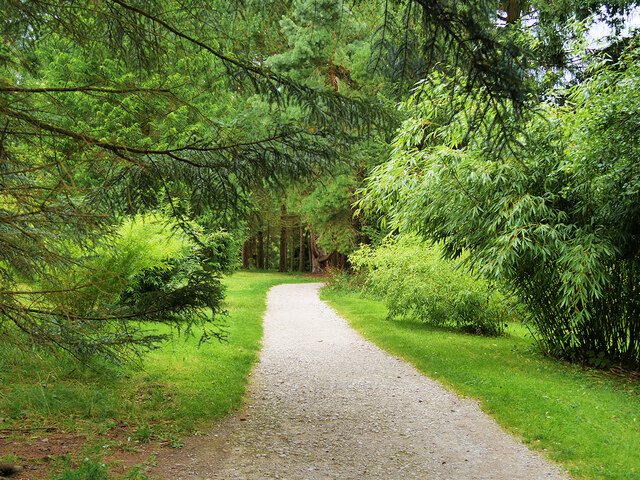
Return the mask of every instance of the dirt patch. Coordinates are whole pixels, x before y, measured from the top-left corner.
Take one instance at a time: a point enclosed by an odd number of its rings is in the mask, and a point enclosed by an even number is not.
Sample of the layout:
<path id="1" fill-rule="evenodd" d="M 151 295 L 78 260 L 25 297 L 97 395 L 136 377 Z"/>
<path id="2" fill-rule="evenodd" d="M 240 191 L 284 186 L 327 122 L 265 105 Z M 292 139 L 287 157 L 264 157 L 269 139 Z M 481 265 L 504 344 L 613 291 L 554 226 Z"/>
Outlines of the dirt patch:
<path id="1" fill-rule="evenodd" d="M 94 436 L 57 432 L 50 430 L 36 434 L 24 435 L 12 435 L 0 434 L 0 457 L 6 457 L 10 455 L 18 459 L 11 463 L 21 467 L 24 471 L 10 478 L 18 480 L 39 480 L 50 479 L 52 473 L 62 469 L 64 461 L 79 462 L 84 459 L 84 454 L 89 444 L 96 444 L 97 440 Z M 108 466 L 111 474 L 123 475 L 130 471 L 133 466 L 144 465 L 151 461 L 164 450 L 170 450 L 167 446 L 157 441 L 141 444 L 131 440 L 122 429 L 115 429 L 103 437 L 103 451 L 100 455 L 104 464 Z"/>
<path id="2" fill-rule="evenodd" d="M 0 435 L 0 457 L 11 455 L 17 457 L 17 461 L 13 463 L 22 467 L 25 471 L 12 478 L 23 479 L 34 479 L 49 478 L 53 462 L 61 458 L 65 458 L 69 455 L 82 449 L 86 443 L 86 436 L 45 431 L 36 435 L 22 436 L 15 436 Z"/>

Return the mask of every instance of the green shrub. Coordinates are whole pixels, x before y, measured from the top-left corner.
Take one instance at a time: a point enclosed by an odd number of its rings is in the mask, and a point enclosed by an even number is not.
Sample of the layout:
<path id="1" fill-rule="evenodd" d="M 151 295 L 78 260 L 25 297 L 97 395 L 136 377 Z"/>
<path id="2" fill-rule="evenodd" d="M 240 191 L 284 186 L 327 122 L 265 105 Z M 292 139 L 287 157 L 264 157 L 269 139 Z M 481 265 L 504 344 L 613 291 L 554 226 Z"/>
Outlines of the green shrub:
<path id="1" fill-rule="evenodd" d="M 224 334 L 220 327 L 219 315 L 224 313 L 221 306 L 224 293 L 222 275 L 233 270 L 236 247 L 233 238 L 223 231 L 205 235 L 197 225 L 181 224 L 162 215 L 151 215 L 140 215 L 125 221 L 113 234 L 104 237 L 102 245 L 78 260 L 77 264 L 63 271 L 52 272 L 57 284 L 42 281 L 43 289 L 52 292 L 38 311 L 39 326 L 32 330 L 34 339 L 46 344 L 53 344 L 63 348 L 79 359 L 85 359 L 97 355 L 116 361 L 135 358 L 145 349 L 155 348 L 169 336 L 156 333 L 154 324 L 169 324 L 177 330 L 189 333 L 193 325 L 199 324 L 203 341 L 210 337 L 222 338 Z"/>
<path id="2" fill-rule="evenodd" d="M 397 132 L 390 160 L 376 168 L 362 194 L 362 208 L 372 208 L 377 217 L 384 216 L 388 228 L 417 233 L 441 245 L 447 258 L 456 258 L 462 251 L 468 252 L 468 263 L 481 275 L 518 297 L 527 309 L 527 320 L 545 354 L 603 367 L 617 363 L 633 369 L 640 368 L 640 186 L 640 45 L 636 38 L 615 65 L 605 61 L 594 67 L 579 85 L 564 93 L 562 105 L 554 102 L 541 106 L 537 114 L 525 119 L 517 128 L 509 120 L 517 118 L 511 110 L 488 114 L 473 135 L 467 135 L 471 99 L 486 96 L 487 91 L 450 93 L 450 79 L 440 77 L 442 85 L 432 88 L 438 77 L 418 88 L 414 97 L 405 105 L 410 117 Z M 494 150 L 501 136 L 506 143 Z"/>
<path id="3" fill-rule="evenodd" d="M 84 316 L 95 313 L 103 307 L 117 303 L 120 296 L 131 283 L 146 270 L 157 270 L 170 271 L 173 263 L 178 262 L 187 257 L 192 246 L 185 234 L 177 229 L 176 223 L 160 215 L 139 215 L 124 221 L 112 234 L 103 236 L 98 247 L 79 259 L 76 266 L 57 272 L 54 277 L 58 287 L 66 287 L 57 295 L 52 295 L 49 300 L 60 312 L 75 316 Z M 45 280 L 44 285 L 52 290 L 57 286 L 49 285 Z"/>
<path id="4" fill-rule="evenodd" d="M 387 240 L 377 247 L 363 246 L 351 256 L 350 260 L 355 267 L 364 269 L 366 277 L 365 283 L 366 289 L 384 301 L 388 309 L 388 318 L 412 316 L 432 325 L 452 326 L 473 333 L 496 335 L 502 333 L 503 325 L 509 314 L 509 310 L 503 297 L 485 282 L 456 267 L 454 263 L 442 259 L 440 249 L 429 246 L 416 236 L 403 235 Z"/>
<path id="5" fill-rule="evenodd" d="M 366 280 L 366 273 L 364 269 L 349 271 L 339 268 L 327 267 L 327 277 L 326 288 L 335 291 L 347 290 L 356 291 L 361 290 L 364 288 Z"/>

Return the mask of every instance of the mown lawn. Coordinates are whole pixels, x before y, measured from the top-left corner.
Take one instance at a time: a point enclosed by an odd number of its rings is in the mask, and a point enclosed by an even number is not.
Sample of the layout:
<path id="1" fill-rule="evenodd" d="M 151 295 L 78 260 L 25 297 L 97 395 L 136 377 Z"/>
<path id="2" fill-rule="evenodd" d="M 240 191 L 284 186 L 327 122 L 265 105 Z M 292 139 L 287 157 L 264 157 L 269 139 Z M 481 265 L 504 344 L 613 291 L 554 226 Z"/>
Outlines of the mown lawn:
<path id="1" fill-rule="evenodd" d="M 226 305 L 229 315 L 227 321 L 228 343 L 215 342 L 198 348 L 197 336 L 186 341 L 177 340 L 160 351 L 154 352 L 148 358 L 146 371 L 138 373 L 138 383 L 171 385 L 172 402 L 167 403 L 168 411 L 158 411 L 158 420 L 170 418 L 178 422 L 183 430 L 188 431 L 202 424 L 203 420 L 215 419 L 241 406 L 248 376 L 258 357 L 263 333 L 262 326 L 262 316 L 266 308 L 266 292 L 276 284 L 318 280 L 301 276 L 270 273 L 238 272 L 226 279 L 227 290 Z"/>
<path id="2" fill-rule="evenodd" d="M 527 330 L 519 324 L 509 324 L 506 336 L 493 338 L 469 335 L 450 330 L 430 327 L 415 321 L 387 321 L 384 304 L 349 291 L 332 291 L 324 288 L 322 296 L 363 335 L 386 350 L 411 362 L 423 373 L 438 380 L 460 394 L 479 399 L 483 409 L 490 414 L 506 429 L 520 436 L 528 444 L 564 466 L 574 478 L 631 480 L 640 478 L 640 384 L 632 379 L 586 369 L 546 358 L 537 351 Z"/>

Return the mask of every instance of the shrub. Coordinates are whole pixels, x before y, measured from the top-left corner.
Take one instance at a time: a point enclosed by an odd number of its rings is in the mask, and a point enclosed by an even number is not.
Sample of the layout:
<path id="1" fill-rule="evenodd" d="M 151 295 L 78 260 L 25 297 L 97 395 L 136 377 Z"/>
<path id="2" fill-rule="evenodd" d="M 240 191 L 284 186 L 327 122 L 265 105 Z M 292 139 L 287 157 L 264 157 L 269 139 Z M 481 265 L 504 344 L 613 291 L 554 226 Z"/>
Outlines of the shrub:
<path id="1" fill-rule="evenodd" d="M 451 95 L 446 85 L 452 79 L 441 79 L 445 86 L 438 89 L 424 83 L 405 106 L 410 114 L 394 140 L 390 161 L 376 168 L 362 194 L 362 205 L 385 217 L 389 228 L 419 233 L 430 240 L 439 243 L 448 258 L 455 258 L 463 251 L 469 252 L 468 262 L 480 274 L 516 295 L 527 308 L 528 319 L 543 351 L 554 356 L 604 366 L 613 363 L 640 368 L 640 161 L 640 47 L 636 38 L 617 64 L 601 63 L 588 72 L 584 82 L 564 94 L 563 104 L 549 103 L 514 126 L 515 112 L 507 109 L 487 115 L 472 135 L 466 135 L 472 98 L 482 98 L 486 91 Z"/>
<path id="2" fill-rule="evenodd" d="M 366 275 L 365 286 L 367 290 L 383 300 L 388 308 L 388 318 L 412 317 L 433 325 L 451 326 L 473 333 L 496 335 L 502 333 L 503 325 L 509 314 L 509 310 L 503 297 L 485 282 L 456 267 L 453 262 L 442 259 L 439 248 L 426 245 L 418 236 L 402 235 L 385 241 L 379 247 L 363 246 L 349 258 L 354 266 L 364 270 Z"/>
<path id="3" fill-rule="evenodd" d="M 352 271 L 348 271 L 344 269 L 339 268 L 327 267 L 327 277 L 326 288 L 336 291 L 346 290 L 353 291 L 357 291 L 362 289 L 366 280 L 366 274 L 364 269 Z"/>
<path id="4" fill-rule="evenodd" d="M 40 343 L 59 346 L 81 360 L 98 355 L 116 362 L 135 358 L 146 349 L 155 348 L 168 338 L 166 334 L 156 334 L 154 324 L 169 324 L 177 330 L 189 333 L 196 323 L 202 327 L 202 339 L 225 336 L 218 317 L 223 313 L 221 305 L 224 293 L 221 276 L 234 268 L 235 243 L 229 234 L 222 232 L 204 234 L 196 225 L 180 224 L 162 215 L 138 215 L 127 220 L 109 236 L 105 236 L 101 245 L 65 271 L 52 272 L 57 284 L 42 281 L 42 289 L 51 293 L 44 304 L 38 307 L 37 316 L 38 324 L 29 326 L 32 337 Z"/>

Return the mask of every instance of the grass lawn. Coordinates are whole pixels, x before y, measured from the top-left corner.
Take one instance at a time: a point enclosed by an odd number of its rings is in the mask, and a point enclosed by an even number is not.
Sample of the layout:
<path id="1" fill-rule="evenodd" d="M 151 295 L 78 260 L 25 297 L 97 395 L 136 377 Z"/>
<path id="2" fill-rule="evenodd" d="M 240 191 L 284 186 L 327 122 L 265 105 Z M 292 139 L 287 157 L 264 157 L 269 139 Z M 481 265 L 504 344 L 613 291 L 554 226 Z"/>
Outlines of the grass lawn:
<path id="1" fill-rule="evenodd" d="M 506 336 L 496 338 L 475 336 L 426 326 L 414 321 L 386 321 L 386 309 L 382 303 L 348 291 L 332 291 L 325 288 L 321 296 L 367 338 L 386 350 L 409 361 L 425 374 L 438 380 L 460 394 L 479 399 L 483 410 L 489 413 L 506 429 L 522 437 L 525 443 L 563 465 L 575 479 L 640 479 L 640 382 L 586 369 L 545 358 L 532 345 L 533 340 L 520 324 L 510 324 Z"/>
<path id="2" fill-rule="evenodd" d="M 0 438 L 19 440 L 27 438 L 53 437 L 59 432 L 87 435 L 87 453 L 104 447 L 105 439 L 124 438 L 140 444 L 154 439 L 170 446 L 179 446 L 181 436 L 191 433 L 241 405 L 248 375 L 258 357 L 262 336 L 262 319 L 268 289 L 277 284 L 318 280 L 299 276 L 261 272 L 238 272 L 226 279 L 227 291 L 226 299 L 228 343 L 211 342 L 198 346 L 199 336 L 178 338 L 145 356 L 144 369 L 138 370 L 97 363 L 91 369 L 81 367 L 67 359 L 59 359 L 33 348 L 18 349 L 0 343 Z"/>

